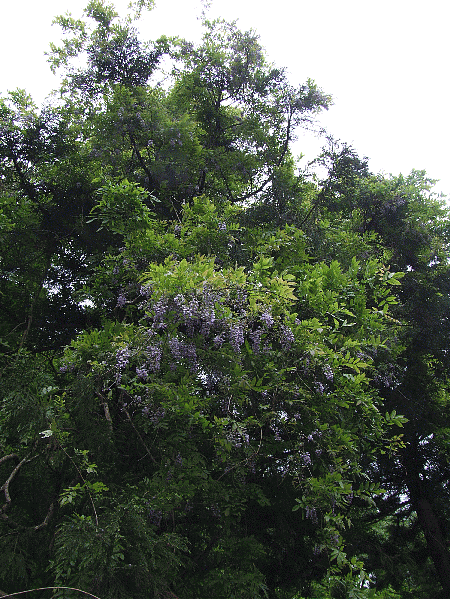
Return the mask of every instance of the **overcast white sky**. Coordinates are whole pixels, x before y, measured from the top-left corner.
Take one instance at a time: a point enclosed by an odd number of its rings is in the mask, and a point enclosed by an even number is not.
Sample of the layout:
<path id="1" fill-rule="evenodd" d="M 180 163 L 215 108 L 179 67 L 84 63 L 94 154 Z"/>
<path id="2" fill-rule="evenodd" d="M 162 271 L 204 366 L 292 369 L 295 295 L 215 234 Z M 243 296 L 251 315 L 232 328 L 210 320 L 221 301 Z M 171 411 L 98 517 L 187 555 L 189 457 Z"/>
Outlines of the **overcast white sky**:
<path id="1" fill-rule="evenodd" d="M 272 2 L 256 0 L 212 0 L 209 17 L 221 16 L 228 20 L 238 19 L 239 28 L 257 30 L 271 62 L 287 67 L 291 83 L 297 85 L 309 77 L 334 98 L 334 105 L 320 120 L 333 135 L 353 145 L 360 155 L 368 155 L 372 171 L 407 175 L 412 168 L 425 169 L 430 177 L 441 180 L 436 189 L 450 195 L 450 121 L 449 110 L 450 80 L 449 5 L 443 0 L 280 0 Z M 58 82 L 50 72 L 44 56 L 50 41 L 59 42 L 59 27 L 50 25 L 54 16 L 69 11 L 78 18 L 88 0 L 16 0 L 2 5 L 0 31 L 0 93 L 23 86 L 39 104 Z M 200 36 L 199 16 L 201 9 L 199 0 L 156 0 L 156 8 L 137 25 L 144 39 L 155 39 L 161 34 L 182 36 L 195 42 Z M 312 159 L 320 147 L 301 137 L 295 148 Z M 121 15 L 125 15 L 126 0 L 116 0 L 115 4 Z"/>

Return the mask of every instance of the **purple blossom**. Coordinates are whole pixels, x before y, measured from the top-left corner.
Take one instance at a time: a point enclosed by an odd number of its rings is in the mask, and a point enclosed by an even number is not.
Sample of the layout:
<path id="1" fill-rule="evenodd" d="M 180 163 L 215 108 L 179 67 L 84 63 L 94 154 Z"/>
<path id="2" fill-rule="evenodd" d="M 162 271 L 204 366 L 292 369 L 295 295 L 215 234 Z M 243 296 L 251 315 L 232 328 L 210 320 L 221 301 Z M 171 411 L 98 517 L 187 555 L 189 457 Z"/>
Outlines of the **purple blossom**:
<path id="1" fill-rule="evenodd" d="M 152 410 L 152 406 L 147 406 L 142 409 L 142 413 L 145 417 L 146 415 L 150 421 L 154 425 L 158 424 L 160 420 L 164 418 L 166 412 L 164 408 L 160 407 L 157 408 Z"/>
<path id="2" fill-rule="evenodd" d="M 292 331 L 288 326 L 281 324 L 280 327 L 281 335 L 281 339 L 280 337 L 281 344 L 284 349 L 290 349 L 291 346 L 295 339 L 294 335 Z"/>
<path id="3" fill-rule="evenodd" d="M 218 228 L 219 231 L 226 231 L 227 227 L 225 222 L 221 221 L 223 222 L 219 223 Z"/>
<path id="4" fill-rule="evenodd" d="M 272 423 L 270 426 L 271 430 L 274 432 L 274 437 L 275 441 L 282 441 L 282 432 L 278 426 L 276 424 Z"/>
<path id="5" fill-rule="evenodd" d="M 186 324 L 188 329 L 188 332 L 191 336 L 194 332 L 194 327 L 196 323 L 201 317 L 200 312 L 200 306 L 198 301 L 195 297 L 189 301 L 181 294 L 179 294 L 174 298 L 174 302 L 179 309 L 181 309 L 183 320 Z"/>
<path id="6" fill-rule="evenodd" d="M 120 294 L 117 299 L 117 307 L 123 307 L 126 303 L 126 297 L 122 294 Z"/>
<path id="7" fill-rule="evenodd" d="M 182 307 L 186 302 L 186 299 L 182 293 L 178 294 L 174 297 L 174 302 L 178 307 Z"/>
<path id="8" fill-rule="evenodd" d="M 311 520 L 314 524 L 317 524 L 318 522 L 317 513 L 315 508 L 314 507 L 306 506 L 305 510 L 306 514 L 306 518 Z"/>
<path id="9" fill-rule="evenodd" d="M 230 339 L 230 343 L 233 349 L 237 353 L 239 353 L 242 345 L 243 345 L 244 341 L 243 326 L 238 324 L 230 327 L 229 333 Z"/>
<path id="10" fill-rule="evenodd" d="M 152 524 L 158 527 L 159 527 L 162 519 L 162 512 L 159 510 L 155 510 L 151 508 L 150 508 L 148 512 L 148 516 L 151 523 Z"/>
<path id="11" fill-rule="evenodd" d="M 325 389 L 323 384 L 320 382 L 316 382 L 314 385 L 315 390 L 320 394 L 323 394 L 324 390 Z"/>
<path id="12" fill-rule="evenodd" d="M 307 452 L 300 454 L 299 458 L 304 465 L 311 465 L 312 463 L 311 457 L 309 453 Z"/>
<path id="13" fill-rule="evenodd" d="M 244 307 L 244 305 L 247 300 L 248 295 L 247 294 L 243 289 L 238 288 L 236 291 L 236 304 L 242 307 L 242 312 L 245 312 Z"/>
<path id="14" fill-rule="evenodd" d="M 119 349 L 116 354 L 116 367 L 119 371 L 120 370 L 124 369 L 128 364 L 130 355 L 130 352 L 128 347 L 124 347 L 124 348 Z"/>
<path id="15" fill-rule="evenodd" d="M 171 337 L 173 338 L 169 339 L 168 345 L 174 359 L 180 361 L 184 359 L 188 360 L 191 364 L 191 367 L 195 366 L 197 362 L 197 358 L 196 349 L 195 345 L 192 343 L 181 341 L 176 337 Z"/>
<path id="16" fill-rule="evenodd" d="M 209 333 L 214 324 L 216 319 L 215 317 L 215 313 L 213 308 L 207 308 L 203 313 L 203 318 L 201 330 L 201 334 L 206 337 Z"/>
<path id="17" fill-rule="evenodd" d="M 214 337 L 213 341 L 214 345 L 216 348 L 220 348 L 223 344 L 225 341 L 225 333 L 222 332 L 222 333 Z"/>
<path id="18" fill-rule="evenodd" d="M 259 353 L 260 351 L 261 339 L 263 331 L 261 328 L 259 328 L 249 334 L 250 338 L 252 341 L 252 348 L 254 353 Z"/>
<path id="19" fill-rule="evenodd" d="M 377 373 L 374 377 L 374 381 L 379 387 L 383 386 L 387 388 L 394 388 L 398 385 L 398 381 L 396 377 L 394 372 L 381 371 Z"/>
<path id="20" fill-rule="evenodd" d="M 154 327 L 157 331 L 159 329 L 165 328 L 164 318 L 167 312 L 168 308 L 168 303 L 166 298 L 161 298 L 152 305 Z"/>
<path id="21" fill-rule="evenodd" d="M 244 443 L 247 444 L 249 443 L 249 436 L 245 429 L 240 429 L 236 428 L 227 432 L 226 437 L 227 441 L 235 448 L 241 448 Z"/>
<path id="22" fill-rule="evenodd" d="M 334 376 L 333 371 L 328 363 L 323 367 L 323 371 L 325 376 L 328 381 L 333 381 Z"/>
<path id="23" fill-rule="evenodd" d="M 318 428 L 311 433 L 310 433 L 307 438 L 309 442 L 310 440 L 311 442 L 315 440 L 315 438 L 319 438 L 322 437 L 322 430 L 321 432 Z"/>
<path id="24" fill-rule="evenodd" d="M 204 375 L 204 380 L 206 388 L 208 391 L 208 393 L 214 389 L 217 383 L 220 379 L 221 378 L 219 373 L 215 372 L 205 372 Z"/>
<path id="25" fill-rule="evenodd" d="M 147 380 L 149 374 L 147 369 L 144 367 L 141 368 L 137 367 L 136 369 L 136 373 L 138 377 L 144 380 Z"/>
<path id="26" fill-rule="evenodd" d="M 274 324 L 274 320 L 270 312 L 266 310 L 261 314 L 261 318 L 262 322 L 266 325 L 267 328 L 272 328 L 270 327 Z"/>
<path id="27" fill-rule="evenodd" d="M 160 346 L 156 345 L 149 345 L 146 349 L 146 355 L 148 359 L 146 364 L 151 372 L 157 372 L 160 368 L 160 364 L 162 356 L 162 350 Z"/>
<path id="28" fill-rule="evenodd" d="M 148 285 L 144 285 L 140 287 L 140 295 L 141 295 L 146 298 L 147 298 L 150 296 L 151 290 L 149 286 Z"/>

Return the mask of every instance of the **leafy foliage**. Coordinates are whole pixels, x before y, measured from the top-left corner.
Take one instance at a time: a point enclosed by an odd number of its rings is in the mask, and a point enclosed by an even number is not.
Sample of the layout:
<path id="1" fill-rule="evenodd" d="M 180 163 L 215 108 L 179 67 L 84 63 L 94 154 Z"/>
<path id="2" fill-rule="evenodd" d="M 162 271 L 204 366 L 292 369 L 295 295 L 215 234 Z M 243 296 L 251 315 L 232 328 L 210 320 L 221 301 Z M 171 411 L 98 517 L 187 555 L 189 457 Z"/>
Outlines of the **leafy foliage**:
<path id="1" fill-rule="evenodd" d="M 260 598 L 341 597 L 392 599 L 446 595 L 449 566 L 448 452 L 448 212 L 422 171 L 391 178 L 374 175 L 350 147 L 331 140 L 318 160 L 328 173 L 319 183 L 298 172 L 289 150 L 297 127 L 310 126 L 316 113 L 331 102 L 312 80 L 294 89 L 282 70 L 268 63 L 255 32 L 241 32 L 234 23 L 204 21 L 204 38 L 197 48 L 182 39 L 141 43 L 130 17 L 120 21 L 112 5 L 92 0 L 79 21 L 68 15 L 55 19 L 67 37 L 49 53 L 51 67 L 65 72 L 60 101 L 39 110 L 23 90 L 14 91 L 0 102 L 0 304 L 1 376 L 0 399 L 0 540 L 2 589 L 11 593 L 39 587 L 58 587 L 52 596 L 75 598 L 82 591 L 104 598 Z M 163 54 L 170 61 L 171 81 L 165 90 L 154 82 Z M 86 66 L 74 69 L 72 59 L 84 56 Z M 152 3 L 137 2 L 134 15 Z"/>

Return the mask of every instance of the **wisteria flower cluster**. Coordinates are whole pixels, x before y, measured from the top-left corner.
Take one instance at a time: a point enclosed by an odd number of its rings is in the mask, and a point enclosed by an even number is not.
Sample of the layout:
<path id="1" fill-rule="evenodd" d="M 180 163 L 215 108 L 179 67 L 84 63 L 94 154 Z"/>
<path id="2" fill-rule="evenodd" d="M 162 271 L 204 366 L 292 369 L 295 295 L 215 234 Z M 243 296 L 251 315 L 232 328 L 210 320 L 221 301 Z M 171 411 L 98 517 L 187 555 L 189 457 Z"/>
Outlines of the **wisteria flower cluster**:
<path id="1" fill-rule="evenodd" d="M 228 362 L 227 356 L 231 351 L 238 362 L 242 360 L 248 347 L 254 355 L 263 356 L 280 349 L 290 351 L 295 342 L 295 336 L 293 330 L 284 317 L 275 317 L 267 305 L 251 308 L 248 290 L 238 285 L 220 288 L 205 283 L 202 287 L 171 294 L 156 294 L 151 283 L 140 286 L 139 294 L 139 307 L 143 315 L 138 335 L 124 346 L 120 346 L 114 353 L 116 381 L 127 382 L 134 373 L 137 384 L 151 385 L 154 375 L 168 373 L 181 369 L 186 369 L 196 376 L 208 396 L 223 388 Z M 211 349 L 219 350 L 218 361 L 212 361 Z M 135 300 L 127 300 L 125 294 L 120 301 L 131 305 Z M 149 417 L 149 411 L 144 409 L 143 414 Z M 281 439 L 281 432 L 275 436 Z"/>
<path id="2" fill-rule="evenodd" d="M 226 431 L 226 437 L 227 441 L 235 448 L 241 448 L 244 444 L 248 445 L 249 441 L 249 436 L 244 428 L 236 428 Z"/>

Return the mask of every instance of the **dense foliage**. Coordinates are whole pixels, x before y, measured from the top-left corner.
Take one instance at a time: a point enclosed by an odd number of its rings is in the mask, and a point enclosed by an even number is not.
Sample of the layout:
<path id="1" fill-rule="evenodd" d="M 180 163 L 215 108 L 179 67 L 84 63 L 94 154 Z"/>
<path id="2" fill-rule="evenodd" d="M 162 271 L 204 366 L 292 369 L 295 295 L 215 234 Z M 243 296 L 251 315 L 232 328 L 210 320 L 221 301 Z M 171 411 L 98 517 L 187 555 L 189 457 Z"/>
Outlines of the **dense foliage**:
<path id="1" fill-rule="evenodd" d="M 297 128 L 313 126 L 315 114 L 332 103 L 313 81 L 292 88 L 283 71 L 268 63 L 256 35 L 223 21 L 205 22 L 201 44 L 166 38 L 143 44 L 131 18 L 121 21 L 111 5 L 91 0 L 81 21 L 68 16 L 55 19 L 65 33 L 61 47 L 52 46 L 48 61 L 65 75 L 58 94 L 39 110 L 23 89 L 0 99 L 0 350 L 0 580 L 3 594 L 35 589 L 33 596 L 59 597 L 219 599 L 285 599 L 347 597 L 388 599 L 449 598 L 450 558 L 448 373 L 449 369 L 449 213 L 423 171 L 396 177 L 375 176 L 352 148 L 329 139 L 317 161 L 327 175 L 320 181 L 300 172 L 290 152 Z M 137 13 L 150 2 L 137 2 Z"/>

